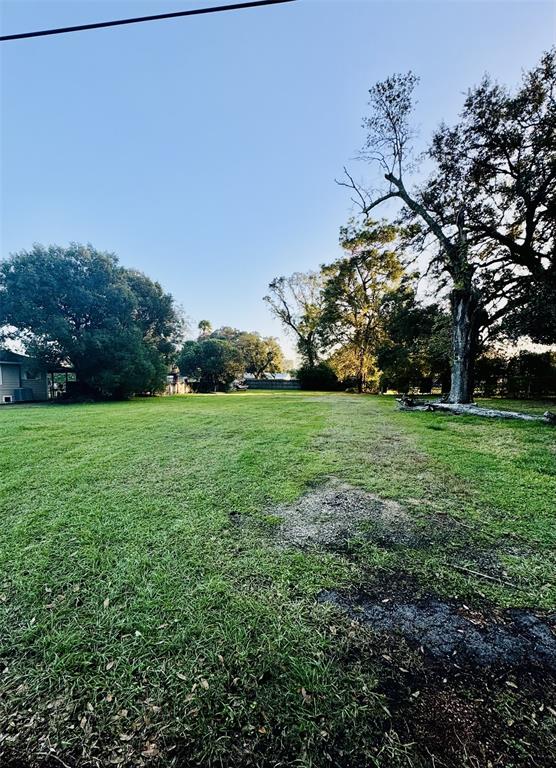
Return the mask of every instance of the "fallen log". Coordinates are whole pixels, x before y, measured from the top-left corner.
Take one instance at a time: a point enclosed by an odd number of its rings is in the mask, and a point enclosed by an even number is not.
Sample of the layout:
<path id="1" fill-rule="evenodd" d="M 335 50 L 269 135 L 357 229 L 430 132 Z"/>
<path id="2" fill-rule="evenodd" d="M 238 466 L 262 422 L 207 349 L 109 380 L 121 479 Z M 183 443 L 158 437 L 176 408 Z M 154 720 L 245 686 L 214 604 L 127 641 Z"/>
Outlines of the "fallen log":
<path id="1" fill-rule="evenodd" d="M 400 410 L 412 411 L 445 412 L 457 415 L 467 415 L 478 416 L 487 418 L 514 419 L 526 421 L 538 421 L 556 426 L 556 414 L 549 411 L 545 412 L 542 416 L 513 411 L 500 410 L 482 407 L 473 403 L 467 404 L 460 404 L 448 403 L 440 401 L 419 401 L 410 397 L 404 396 L 397 399 Z"/>

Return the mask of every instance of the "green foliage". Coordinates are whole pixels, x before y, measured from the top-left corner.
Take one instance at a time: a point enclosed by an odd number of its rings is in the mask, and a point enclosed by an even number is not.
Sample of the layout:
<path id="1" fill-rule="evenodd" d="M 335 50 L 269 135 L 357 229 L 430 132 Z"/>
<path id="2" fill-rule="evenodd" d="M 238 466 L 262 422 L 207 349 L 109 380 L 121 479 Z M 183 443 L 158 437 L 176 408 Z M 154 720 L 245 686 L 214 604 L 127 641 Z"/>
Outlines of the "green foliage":
<path id="1" fill-rule="evenodd" d="M 270 337 L 263 338 L 257 333 L 250 333 L 244 332 L 238 337 L 237 346 L 244 362 L 244 372 L 253 374 L 256 378 L 260 378 L 266 373 L 277 373 L 283 371 L 285 364 L 284 357 L 280 346 L 276 338 Z"/>
<path id="2" fill-rule="evenodd" d="M 515 307 L 504 316 L 501 325 L 501 331 L 502 335 L 514 340 L 524 336 L 529 337 L 533 342 L 541 344 L 552 344 L 556 342 L 556 279 L 553 284 L 546 282 L 541 283 L 533 280 L 528 280 L 520 287 L 519 301 L 514 301 Z"/>
<path id="3" fill-rule="evenodd" d="M 212 331 L 212 324 L 207 320 L 201 320 L 198 324 L 198 328 L 201 337 L 205 337 L 210 335 Z"/>
<path id="4" fill-rule="evenodd" d="M 536 397 L 556 394 L 556 352 L 550 351 L 539 353 L 522 350 L 519 354 L 510 358 L 507 367 L 507 381 L 504 393 L 510 397 Z"/>
<path id="5" fill-rule="evenodd" d="M 369 193 L 355 183 L 349 172 L 344 185 L 355 191 L 365 217 L 388 200 L 396 199 L 403 204 L 402 215 L 407 243 L 429 259 L 429 267 L 443 289 L 448 283 L 453 313 L 451 401 L 468 402 L 472 397 L 473 371 L 481 326 L 497 328 L 504 316 L 513 316 L 505 329 L 513 335 L 527 334 L 545 342 L 555 340 L 554 312 L 536 297 L 541 294 L 553 301 L 556 289 L 556 172 L 556 114 L 554 98 L 556 83 L 556 48 L 544 54 L 537 66 L 524 74 L 521 85 L 513 93 L 487 76 L 467 94 L 459 120 L 453 127 L 442 123 L 433 136 L 428 155 L 433 167 L 429 178 L 411 188 L 408 177 L 415 174 L 411 117 L 417 80 L 412 72 L 387 78 L 370 89 L 370 116 L 363 122 L 368 132 L 363 154 L 377 168 L 382 184 Z"/>
<path id="6" fill-rule="evenodd" d="M 202 338 L 198 341 L 187 341 L 184 346 L 178 358 L 177 363 L 182 374 L 199 380 L 201 391 L 215 391 L 219 388 L 227 388 L 232 381 L 243 373 L 244 364 L 240 353 L 236 346 L 229 341 L 215 338 Z"/>
<path id="7" fill-rule="evenodd" d="M 339 379 L 344 386 L 362 391 L 377 392 L 380 385 L 404 391 L 413 385 L 430 389 L 433 380 L 446 388 L 449 375 L 450 317 L 436 305 L 424 306 L 417 301 L 414 285 L 415 275 L 405 275 L 399 237 L 408 234 L 393 225 L 368 219 L 361 223 L 354 220 L 340 230 L 340 243 L 346 254 L 332 263 L 321 267 L 320 273 L 296 274 L 289 278 L 278 278 L 271 286 L 274 295 L 266 298 L 276 315 L 281 318 L 286 327 L 295 327 L 302 337 L 310 328 L 312 353 L 308 353 L 303 341 L 297 342 L 304 361 L 300 375 L 306 383 L 303 388 L 335 388 Z M 318 370 L 315 362 L 323 352 L 328 352 L 327 365 Z"/>
<path id="8" fill-rule="evenodd" d="M 512 398 L 534 398 L 544 396 L 552 396 L 556 394 L 556 352 L 550 351 L 539 353 L 523 350 L 516 355 L 508 356 L 492 351 L 481 356 L 477 362 L 477 389 L 485 396 L 500 395 Z"/>
<path id="9" fill-rule="evenodd" d="M 267 373 L 275 373 L 283 370 L 285 364 L 282 351 L 277 340 L 272 337 L 263 338 L 257 332 L 246 332 L 227 326 L 222 327 L 213 331 L 209 321 L 202 321 L 199 325 L 201 333 L 196 341 L 186 342 L 177 360 L 178 366 L 182 374 L 199 380 L 201 390 L 226 389 L 232 381 L 247 373 L 251 373 L 257 378 L 261 378 Z"/>
<path id="10" fill-rule="evenodd" d="M 5 335 L 22 343 L 30 355 L 35 356 L 47 364 L 73 366 L 81 383 L 102 396 L 123 397 L 135 392 L 156 391 L 164 385 L 168 362 L 180 330 L 180 323 L 170 295 L 164 293 L 161 287 L 139 272 L 121 267 L 113 254 L 98 252 L 90 246 L 72 244 L 67 248 L 35 245 L 31 251 L 21 251 L 0 264 L 0 324 L 8 327 Z"/>
<path id="11" fill-rule="evenodd" d="M 512 315 L 509 325 L 514 335 L 532 335 L 546 343 L 556 342 L 556 325 L 553 308 L 556 291 L 556 218 L 554 214 L 556 203 L 556 112 L 554 98 L 556 83 L 556 48 L 544 54 L 538 64 L 524 74 L 520 85 L 512 91 L 486 75 L 479 85 L 469 90 L 458 123 L 453 126 L 442 125 L 434 134 L 429 154 L 436 166 L 431 178 L 422 187 L 419 193 L 430 211 L 455 228 L 459 211 L 465 204 L 472 267 L 486 312 L 482 323 L 490 324 Z"/>
<path id="12" fill-rule="evenodd" d="M 378 389 L 380 374 L 375 356 L 369 352 L 364 353 L 354 344 L 348 342 L 331 353 L 326 360 L 345 389 L 376 393 Z"/>
<path id="13" fill-rule="evenodd" d="M 396 288 L 404 271 L 396 245 L 399 232 L 395 226 L 370 220 L 361 225 L 352 220 L 348 226 L 341 229 L 340 243 L 346 255 L 331 264 L 322 266 L 324 285 L 323 293 L 324 307 L 319 331 L 325 347 L 331 348 L 337 353 L 332 360 L 336 360 L 339 366 L 338 372 L 342 379 L 354 379 L 360 392 L 366 389 L 375 370 L 377 349 L 384 336 L 382 305 L 385 297 Z"/>
<path id="14" fill-rule="evenodd" d="M 377 362 L 381 372 L 381 388 L 407 392 L 414 387 L 424 392 L 430 391 L 431 386 L 440 384 L 444 392 L 449 388 L 450 370 L 450 316 L 436 304 L 422 305 L 417 299 L 412 276 L 407 276 L 397 290 L 389 292 L 385 297 L 382 304 L 382 310 L 384 317 L 384 338 L 377 351 Z"/>
<path id="15" fill-rule="evenodd" d="M 226 326 L 211 332 L 211 338 L 226 340 L 235 346 L 243 361 L 243 373 L 251 373 L 257 378 L 262 378 L 265 373 L 275 373 L 283 371 L 285 363 L 281 348 L 276 338 L 272 337 L 262 337 L 258 332 L 247 332 Z"/>
<path id="16" fill-rule="evenodd" d="M 298 369 L 296 374 L 302 389 L 306 390 L 323 391 L 329 391 L 337 389 L 338 385 L 338 378 L 332 365 L 326 361 L 322 361 L 316 365 L 312 366 L 305 364 Z"/>
<path id="17" fill-rule="evenodd" d="M 475 382 L 476 390 L 481 393 L 483 397 L 491 397 L 501 393 L 504 389 L 503 385 L 507 371 L 507 360 L 505 356 L 493 350 L 486 350 L 477 360 L 475 370 Z"/>
<path id="18" fill-rule="evenodd" d="M 324 308 L 323 285 L 323 272 L 297 272 L 286 278 L 282 276 L 274 279 L 269 285 L 269 294 L 263 298 L 273 314 L 296 339 L 297 349 L 303 360 L 309 367 L 313 366 L 318 362 L 321 350 L 321 338 L 320 334 L 322 317 Z"/>

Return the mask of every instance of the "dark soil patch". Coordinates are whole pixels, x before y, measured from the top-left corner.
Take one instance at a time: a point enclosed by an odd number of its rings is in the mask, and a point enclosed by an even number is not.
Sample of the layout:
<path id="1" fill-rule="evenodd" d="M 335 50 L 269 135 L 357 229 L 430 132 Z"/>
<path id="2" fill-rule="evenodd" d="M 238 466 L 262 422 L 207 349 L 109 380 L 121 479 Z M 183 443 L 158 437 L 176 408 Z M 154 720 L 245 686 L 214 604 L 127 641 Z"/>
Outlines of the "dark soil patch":
<path id="1" fill-rule="evenodd" d="M 535 666 L 556 672 L 556 637 L 554 633 L 556 615 L 543 618 L 528 610 L 512 609 L 489 615 L 484 611 L 474 611 L 468 607 L 430 597 L 413 600 L 389 595 L 384 592 L 378 597 L 362 590 L 341 593 L 333 590 L 319 594 L 319 601 L 339 606 L 352 618 L 378 632 L 398 634 L 415 647 L 422 647 L 428 656 L 434 661 L 447 660 L 456 665 L 523 667 Z"/>
<path id="2" fill-rule="evenodd" d="M 388 716 L 376 747 L 377 765 L 397 768 L 553 768 L 556 749 L 556 675 L 549 668 L 529 663 L 513 667 L 500 661 L 482 666 L 472 660 L 463 660 L 457 656 L 433 657 L 425 647 L 394 632 L 374 629 L 354 617 L 355 610 L 332 627 L 340 663 L 374 666 L 378 681 L 376 691 L 382 695 Z M 467 609 L 469 615 L 478 620 L 478 614 Z"/>
<path id="3" fill-rule="evenodd" d="M 282 546 L 329 550 L 360 562 L 365 582 L 364 587 L 320 592 L 318 602 L 337 606 L 343 615 L 330 629 L 338 662 L 347 665 L 370 665 L 377 671 L 378 689 L 390 718 L 374 750 L 378 766 L 423 768 L 547 768 L 556 765 L 556 616 L 522 609 L 500 609 L 483 598 L 470 604 L 431 593 L 431 585 L 396 568 L 367 569 L 359 554 L 359 545 L 367 543 L 410 557 L 419 551 L 434 553 L 480 577 L 511 586 L 499 554 L 521 552 L 515 541 L 488 541 L 475 526 L 433 509 L 424 515 L 420 500 L 412 501 L 408 509 L 334 480 L 305 494 L 298 502 L 271 510 L 282 521 L 274 535 Z"/>
<path id="4" fill-rule="evenodd" d="M 418 754 L 431 758 L 429 763 L 426 758 L 420 764 L 454 767 L 485 768 L 551 768 L 554 764 L 554 727 L 556 720 L 546 706 L 555 692 L 554 681 L 543 685 L 537 677 L 525 676 L 520 678 L 518 683 L 500 677 L 489 676 L 460 680 L 420 680 L 421 688 L 414 688 L 419 694 L 409 705 L 394 707 L 393 726 L 398 738 L 418 744 Z M 518 690 L 507 687 L 509 682 L 515 685 Z"/>

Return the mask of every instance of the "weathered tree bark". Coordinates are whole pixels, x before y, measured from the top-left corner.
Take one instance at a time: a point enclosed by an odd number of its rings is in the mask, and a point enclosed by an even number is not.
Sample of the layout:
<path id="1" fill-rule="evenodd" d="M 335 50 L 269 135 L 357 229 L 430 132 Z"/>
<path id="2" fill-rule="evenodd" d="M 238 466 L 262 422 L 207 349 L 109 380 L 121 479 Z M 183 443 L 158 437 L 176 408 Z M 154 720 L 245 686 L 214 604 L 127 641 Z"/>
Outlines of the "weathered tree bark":
<path id="1" fill-rule="evenodd" d="M 545 412 L 542 416 L 513 411 L 509 411 L 487 408 L 471 404 L 453 404 L 437 401 L 418 400 L 405 395 L 397 399 L 400 410 L 407 411 L 444 412 L 456 415 L 464 415 L 477 416 L 489 418 L 512 419 L 534 422 L 543 422 L 552 426 L 556 426 L 556 414 L 549 411 Z"/>
<path id="2" fill-rule="evenodd" d="M 452 316 L 452 343 L 451 384 L 448 399 L 448 403 L 469 403 L 473 402 L 474 380 L 474 371 L 478 337 L 480 307 L 478 297 L 472 287 L 465 289 L 454 289 L 451 294 Z"/>
<path id="3" fill-rule="evenodd" d="M 310 333 L 306 336 L 302 336 L 298 331 L 299 344 L 300 352 L 306 357 L 309 368 L 314 368 L 318 362 L 318 357 L 315 348 L 314 334 Z"/>
<path id="4" fill-rule="evenodd" d="M 359 356 L 358 364 L 357 385 L 357 390 L 359 394 L 363 393 L 365 386 L 365 369 L 364 352 L 360 351 Z"/>

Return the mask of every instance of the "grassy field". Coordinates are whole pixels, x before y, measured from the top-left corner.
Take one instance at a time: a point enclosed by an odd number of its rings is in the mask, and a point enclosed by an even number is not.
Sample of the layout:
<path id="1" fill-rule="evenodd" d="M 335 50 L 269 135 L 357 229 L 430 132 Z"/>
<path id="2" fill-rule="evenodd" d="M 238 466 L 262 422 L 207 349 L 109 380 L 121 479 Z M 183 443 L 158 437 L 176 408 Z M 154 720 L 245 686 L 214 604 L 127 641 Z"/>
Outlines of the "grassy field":
<path id="1" fill-rule="evenodd" d="M 358 587 L 457 601 L 470 610 L 496 615 L 504 608 L 528 607 L 545 614 L 556 608 L 556 431 L 541 423 L 498 422 L 439 414 L 397 412 L 393 398 L 293 392 L 144 399 L 123 403 L 3 408 L 0 417 L 0 764 L 18 766 L 291 766 L 504 766 L 553 766 L 556 725 L 555 687 L 550 675 L 532 670 L 461 671 L 456 665 L 431 666 L 420 649 L 393 635 L 387 638 L 316 599 L 322 590 Z M 279 546 L 280 508 L 333 477 L 401 505 L 418 534 L 407 544 L 362 534 L 333 548 Z"/>

